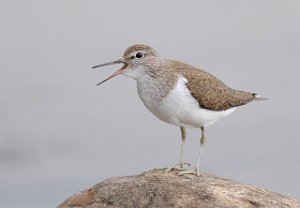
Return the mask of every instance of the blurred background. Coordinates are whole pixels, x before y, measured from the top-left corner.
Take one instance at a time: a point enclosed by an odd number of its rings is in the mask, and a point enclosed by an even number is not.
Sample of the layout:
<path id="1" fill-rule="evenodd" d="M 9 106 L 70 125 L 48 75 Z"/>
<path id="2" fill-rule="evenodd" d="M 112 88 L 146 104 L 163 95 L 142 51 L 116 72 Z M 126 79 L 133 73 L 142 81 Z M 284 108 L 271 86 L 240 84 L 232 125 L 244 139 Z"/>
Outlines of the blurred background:
<path id="1" fill-rule="evenodd" d="M 153 116 L 143 105 L 137 95 L 135 81 L 122 76 L 117 77 L 99 87 L 95 85 L 120 67 L 113 66 L 92 71 L 91 66 L 120 58 L 127 47 L 137 43 L 145 43 L 156 49 L 162 58 L 179 60 L 201 68 L 215 75 L 233 88 L 255 92 L 271 99 L 264 102 L 254 102 L 241 108 L 231 115 L 207 128 L 207 142 L 201 162 L 201 171 L 268 189 L 300 199 L 300 141 L 299 137 L 300 73 L 300 2 L 295 0 L 263 0 L 241 1 L 235 0 L 145 1 L 130 0 L 126 1 L 67 0 L 39 1 L 35 0 L 19 1 L 0 0 L 0 71 L 0 202 L 2 208 L 15 208 L 19 207 L 40 208 L 55 207 L 67 197 L 109 177 L 138 174 L 150 169 L 177 164 L 181 140 L 179 128 L 162 122 Z M 194 165 L 199 147 L 200 129 L 189 129 L 185 159 Z"/>

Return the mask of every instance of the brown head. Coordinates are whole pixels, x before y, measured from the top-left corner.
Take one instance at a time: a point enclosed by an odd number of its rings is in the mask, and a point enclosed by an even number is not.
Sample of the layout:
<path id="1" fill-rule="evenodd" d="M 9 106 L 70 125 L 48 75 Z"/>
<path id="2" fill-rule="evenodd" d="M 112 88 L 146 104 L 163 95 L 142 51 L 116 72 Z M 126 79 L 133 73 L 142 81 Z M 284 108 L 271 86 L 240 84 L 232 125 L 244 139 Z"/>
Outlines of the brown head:
<path id="1" fill-rule="evenodd" d="M 99 85 L 112 78 L 120 74 L 123 74 L 132 78 L 136 79 L 142 76 L 147 72 L 144 71 L 151 70 L 154 68 L 159 65 L 160 61 L 158 60 L 160 60 L 157 53 L 154 49 L 149 46 L 141 44 L 136 44 L 138 45 L 129 46 L 131 47 L 127 48 L 123 55 L 123 57 L 117 60 L 92 67 L 94 69 L 100 67 L 117 64 L 123 64 L 122 68 L 115 72 L 106 79 L 96 85 Z"/>

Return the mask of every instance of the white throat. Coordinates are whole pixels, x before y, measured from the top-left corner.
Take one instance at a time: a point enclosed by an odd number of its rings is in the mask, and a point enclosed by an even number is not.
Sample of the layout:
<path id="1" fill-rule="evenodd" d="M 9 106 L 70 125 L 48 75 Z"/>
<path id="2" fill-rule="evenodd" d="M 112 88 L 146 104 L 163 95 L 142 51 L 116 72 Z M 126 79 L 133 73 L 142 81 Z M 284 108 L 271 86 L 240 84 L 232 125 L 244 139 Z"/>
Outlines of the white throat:
<path id="1" fill-rule="evenodd" d="M 134 68 L 127 69 L 123 74 L 128 77 L 132 78 L 136 80 L 146 75 L 146 70 L 148 70 L 147 67 L 146 67 L 142 65 L 136 65 L 138 66 L 133 66 Z"/>

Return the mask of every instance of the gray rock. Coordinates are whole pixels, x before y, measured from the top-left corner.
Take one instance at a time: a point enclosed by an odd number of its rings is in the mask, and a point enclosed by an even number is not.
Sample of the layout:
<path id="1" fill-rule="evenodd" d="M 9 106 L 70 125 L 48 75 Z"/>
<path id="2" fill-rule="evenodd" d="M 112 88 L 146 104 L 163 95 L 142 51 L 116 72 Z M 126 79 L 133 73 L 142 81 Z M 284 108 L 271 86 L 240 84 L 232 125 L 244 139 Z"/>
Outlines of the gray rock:
<path id="1" fill-rule="evenodd" d="M 168 207 L 211 208 L 235 208 L 239 207 L 248 208 L 300 208 L 300 203 L 289 197 L 267 190 L 225 179 L 205 173 L 201 173 L 200 177 L 190 175 L 178 176 L 176 171 L 165 173 L 161 170 L 156 169 L 136 176 L 113 177 L 97 184 L 91 188 L 77 193 L 67 199 L 57 207 L 60 208 L 77 208 L 81 207 L 88 208 L 97 208 L 108 207 L 112 208 L 123 207 L 132 207 L 136 208 L 143 207 L 155 208 Z"/>

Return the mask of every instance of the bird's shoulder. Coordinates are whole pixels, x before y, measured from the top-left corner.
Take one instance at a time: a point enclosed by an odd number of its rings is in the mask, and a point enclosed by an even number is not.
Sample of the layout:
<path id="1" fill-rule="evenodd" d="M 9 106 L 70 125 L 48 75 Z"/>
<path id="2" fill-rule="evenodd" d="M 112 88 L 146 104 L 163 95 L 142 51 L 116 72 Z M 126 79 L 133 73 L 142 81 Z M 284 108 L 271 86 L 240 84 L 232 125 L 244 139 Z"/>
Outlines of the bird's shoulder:
<path id="1" fill-rule="evenodd" d="M 200 107 L 209 110 L 220 111 L 243 105 L 253 100 L 255 96 L 253 93 L 236 90 L 229 87 L 220 80 L 213 75 L 203 70 L 181 62 L 172 60 L 167 60 L 167 64 L 166 70 L 168 70 L 172 73 L 176 73 L 180 76 L 182 76 L 187 80 L 186 85 L 189 90 L 191 94 L 198 102 Z"/>
<path id="2" fill-rule="evenodd" d="M 228 88 L 223 82 L 211 74 L 199 68 L 197 68 L 188 64 L 181 62 L 173 60 L 166 60 L 165 69 L 169 71 L 171 73 L 175 73 L 179 75 L 177 76 L 182 76 L 187 80 L 187 84 L 193 89 L 200 88 Z"/>

